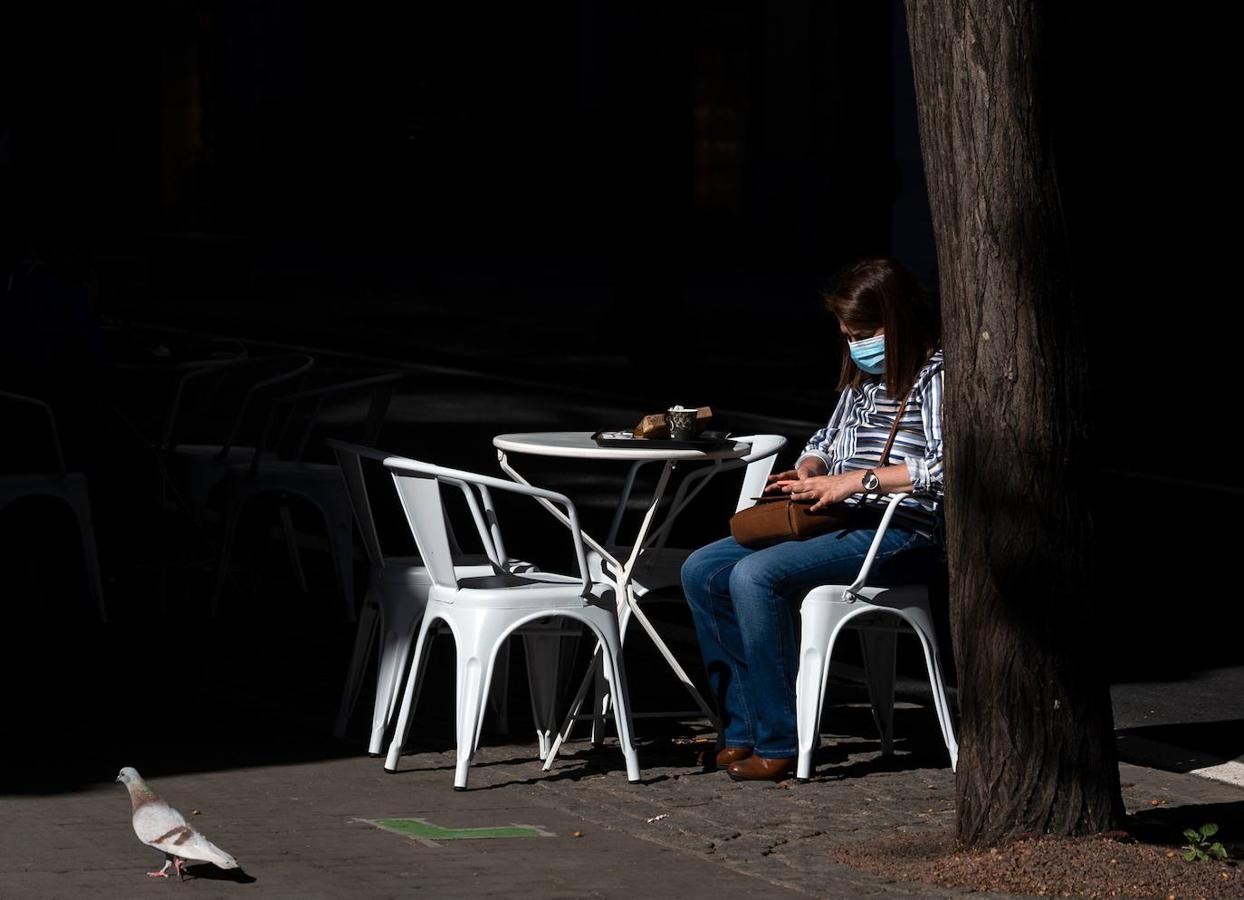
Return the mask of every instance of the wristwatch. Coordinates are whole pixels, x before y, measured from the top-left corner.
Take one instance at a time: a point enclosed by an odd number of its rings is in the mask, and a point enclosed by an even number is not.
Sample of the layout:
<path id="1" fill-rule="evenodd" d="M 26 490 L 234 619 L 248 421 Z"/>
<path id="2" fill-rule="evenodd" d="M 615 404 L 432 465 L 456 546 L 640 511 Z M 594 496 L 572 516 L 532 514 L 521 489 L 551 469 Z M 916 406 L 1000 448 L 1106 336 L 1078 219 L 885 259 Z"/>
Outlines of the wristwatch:
<path id="1" fill-rule="evenodd" d="M 874 492 L 880 487 L 880 481 L 875 471 L 870 469 L 862 476 L 862 486 L 866 492 Z"/>

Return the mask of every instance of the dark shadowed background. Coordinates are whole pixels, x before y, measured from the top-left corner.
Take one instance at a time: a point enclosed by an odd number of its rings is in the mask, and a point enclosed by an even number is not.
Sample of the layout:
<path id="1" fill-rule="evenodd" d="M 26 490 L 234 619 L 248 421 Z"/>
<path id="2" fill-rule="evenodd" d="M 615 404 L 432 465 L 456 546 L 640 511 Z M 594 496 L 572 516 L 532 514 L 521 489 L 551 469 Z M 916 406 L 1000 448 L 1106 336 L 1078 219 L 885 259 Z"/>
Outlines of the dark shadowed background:
<path id="1" fill-rule="evenodd" d="M 666 3 L 596 0 L 526 3 L 300 4 L 281 0 L 134 0 L 103 4 L 16 3 L 0 12 L 0 208 L 5 272 L 17 271 L 33 245 L 74 272 L 92 272 L 86 304 L 64 315 L 57 357 L 34 356 L 18 319 L 0 320 L 8 389 L 57 399 L 72 454 L 100 472 L 112 458 L 84 408 L 104 347 L 95 324 L 177 328 L 468 370 L 505 381 L 590 389 L 615 407 L 652 412 L 674 401 L 779 417 L 799 441 L 830 413 L 839 359 L 834 325 L 818 306 L 816 286 L 839 266 L 865 254 L 895 255 L 936 291 L 938 266 L 923 176 L 902 4 L 808 0 Z M 1212 48 L 1214 25 L 1164 8 L 1052 7 L 1045 97 L 1075 267 L 1074 301 L 1086 309 L 1098 457 L 1100 576 L 1119 672 L 1239 660 L 1232 514 L 1244 487 L 1233 444 L 1238 289 L 1226 225 L 1237 204 L 1238 154 L 1228 141 L 1225 56 Z M 457 379 L 444 433 L 487 465 L 487 438 L 504 418 L 492 389 Z M 97 506 L 101 539 L 123 561 L 132 531 L 115 481 Z M 27 513 L 0 513 L 8 569 L 28 571 Z M 7 581 L 6 608 L 56 591 L 30 573 Z M 590 401 L 575 411 L 581 429 L 630 423 L 592 420 Z M 10 419 L 3 437 L 12 450 L 26 426 Z"/>

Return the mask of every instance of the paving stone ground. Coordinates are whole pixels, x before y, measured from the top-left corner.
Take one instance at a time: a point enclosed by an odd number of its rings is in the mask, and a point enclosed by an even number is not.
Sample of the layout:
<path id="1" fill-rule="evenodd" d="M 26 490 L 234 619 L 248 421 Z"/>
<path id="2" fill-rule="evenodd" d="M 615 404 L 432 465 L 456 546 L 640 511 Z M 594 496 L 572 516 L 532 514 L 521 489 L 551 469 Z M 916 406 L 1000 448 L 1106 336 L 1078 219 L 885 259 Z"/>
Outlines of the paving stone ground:
<path id="1" fill-rule="evenodd" d="M 616 746 L 579 743 L 546 774 L 526 744 L 483 746 L 471 773 L 471 791 L 452 791 L 453 751 L 419 748 L 403 758 L 398 774 L 385 774 L 379 760 L 358 756 L 298 764 L 255 767 L 152 779 L 154 787 L 183 811 L 200 810 L 192 824 L 239 858 L 248 880 L 222 880 L 214 869 L 199 867 L 184 885 L 148 878 L 144 873 L 162 863 L 157 853 L 139 844 L 129 827 L 129 803 L 122 786 L 104 783 L 66 794 L 0 797 L 0 897 L 152 896 L 172 892 L 200 897 L 617 897 L 650 894 L 673 897 L 813 896 L 834 897 L 951 895 L 926 886 L 887 882 L 831 861 L 831 847 L 903 830 L 949 828 L 954 814 L 950 768 L 913 752 L 883 762 L 867 739 L 829 737 L 816 778 L 808 784 L 734 784 L 724 774 L 696 770 L 687 747 L 659 741 L 641 746 L 645 782 L 628 785 Z M 1244 803 L 1244 791 L 1216 782 L 1126 765 L 1121 768 L 1129 810 L 1148 815 L 1207 805 Z M 419 842 L 377 829 L 363 819 L 415 817 L 450 828 L 533 824 L 552 837 Z"/>
<path id="2" fill-rule="evenodd" d="M 834 842 L 895 827 L 926 827 L 947 821 L 950 780 L 941 770 L 917 768 L 843 780 L 830 776 L 806 785 L 734 785 L 721 773 L 703 773 L 690 766 L 648 765 L 643 785 L 627 784 L 616 747 L 584 745 L 545 774 L 527 746 L 504 745 L 482 748 L 468 793 L 451 791 L 453 751 L 430 751 L 404 756 L 400 773 L 387 776 L 376 759 L 358 758 L 153 779 L 154 787 L 182 810 L 201 809 L 192 823 L 239 858 L 252 884 L 202 878 L 178 887 L 143 875 L 162 862 L 157 853 L 139 844 L 128 827 L 129 801 L 120 785 L 99 785 L 68 795 L 0 799 L 0 815 L 7 824 L 0 839 L 0 896 L 149 895 L 158 891 L 191 890 L 196 896 L 381 897 L 404 895 L 586 897 L 658 892 L 663 896 L 929 894 L 927 890 L 889 885 L 831 862 L 826 851 Z M 376 829 L 360 820 L 410 816 L 453 828 L 530 824 L 552 833 L 550 838 L 453 841 L 431 846 Z M 907 799 L 914 791 L 926 808 L 912 817 Z"/>

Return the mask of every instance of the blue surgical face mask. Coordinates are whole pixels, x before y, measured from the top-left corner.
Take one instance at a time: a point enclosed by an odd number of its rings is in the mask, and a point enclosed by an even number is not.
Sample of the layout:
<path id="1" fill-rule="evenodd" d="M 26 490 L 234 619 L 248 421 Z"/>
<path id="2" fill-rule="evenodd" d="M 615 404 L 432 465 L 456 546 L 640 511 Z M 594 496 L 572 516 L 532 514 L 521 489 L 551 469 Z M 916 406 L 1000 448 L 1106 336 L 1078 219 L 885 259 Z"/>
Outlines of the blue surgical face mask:
<path id="1" fill-rule="evenodd" d="M 848 341 L 851 356 L 856 365 L 866 373 L 875 375 L 885 373 L 885 357 L 884 332 L 871 338 L 858 341 Z"/>

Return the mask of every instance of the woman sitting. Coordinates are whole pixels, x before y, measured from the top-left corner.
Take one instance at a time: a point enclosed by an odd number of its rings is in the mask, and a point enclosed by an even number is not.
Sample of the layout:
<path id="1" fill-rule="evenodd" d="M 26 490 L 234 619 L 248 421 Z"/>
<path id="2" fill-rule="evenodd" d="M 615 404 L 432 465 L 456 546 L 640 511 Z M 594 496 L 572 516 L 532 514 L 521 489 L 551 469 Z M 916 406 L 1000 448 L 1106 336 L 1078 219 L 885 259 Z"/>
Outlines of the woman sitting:
<path id="1" fill-rule="evenodd" d="M 724 746 L 716 758 L 734 780 L 778 780 L 793 772 L 797 758 L 795 691 L 799 649 L 798 608 L 807 591 L 819 585 L 851 583 L 858 573 L 872 543 L 889 493 L 912 493 L 902 501 L 884 535 L 869 580 L 877 585 L 919 582 L 927 577 L 940 533 L 943 468 L 941 426 L 942 364 L 937 315 L 912 275 L 891 259 L 867 259 L 845 268 L 823 300 L 835 317 L 844 347 L 838 403 L 827 425 L 811 437 L 793 469 L 770 476 L 766 493 L 782 492 L 816 510 L 843 500 L 853 508 L 848 526 L 807 539 L 751 550 L 727 537 L 695 551 L 683 566 L 682 579 L 724 730 Z M 879 465 L 896 417 L 906 400 L 887 465 Z"/>

